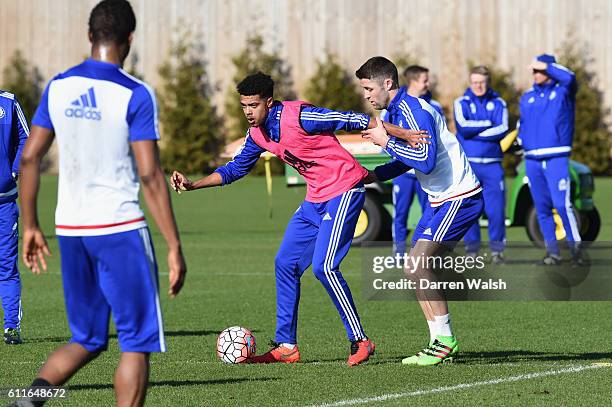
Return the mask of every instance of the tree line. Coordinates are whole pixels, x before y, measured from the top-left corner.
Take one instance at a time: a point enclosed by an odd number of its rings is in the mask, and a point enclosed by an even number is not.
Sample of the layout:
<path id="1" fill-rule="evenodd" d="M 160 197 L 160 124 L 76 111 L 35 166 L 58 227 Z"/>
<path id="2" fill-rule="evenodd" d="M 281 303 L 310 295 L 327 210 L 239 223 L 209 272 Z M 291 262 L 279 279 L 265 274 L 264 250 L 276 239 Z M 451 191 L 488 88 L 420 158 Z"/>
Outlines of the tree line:
<path id="1" fill-rule="evenodd" d="M 271 75 L 275 82 L 275 98 L 289 100 L 297 97 L 291 73 L 291 67 L 278 53 L 265 50 L 263 36 L 255 34 L 248 37 L 244 48 L 232 58 L 232 84 L 225 92 L 224 115 L 220 114 L 212 99 L 217 91 L 209 80 L 201 46 L 189 32 L 182 32 L 170 47 L 169 56 L 159 68 L 160 84 L 156 90 L 160 113 L 159 117 L 162 135 L 161 152 L 162 164 L 167 171 L 178 167 L 186 172 L 195 174 L 208 172 L 219 164 L 219 155 L 226 143 L 243 137 L 248 126 L 240 107 L 234 85 L 248 74 L 261 71 Z M 610 172 L 610 150 L 612 134 L 605 121 L 610 112 L 604 106 L 603 92 L 599 89 L 595 73 L 589 68 L 592 61 L 584 47 L 569 38 L 557 52 L 558 62 L 575 72 L 579 88 L 576 98 L 576 121 L 572 159 L 585 163 L 598 175 Z M 321 60 L 316 62 L 315 72 L 306 83 L 302 97 L 312 104 L 339 110 L 369 111 L 352 72 L 342 65 L 335 54 L 327 52 Z M 18 49 L 4 68 L 1 88 L 16 94 L 27 117 L 31 120 L 45 84 L 39 70 L 25 59 Z M 522 91 L 512 80 L 512 72 L 504 70 L 492 64 L 487 64 L 491 72 L 491 87 L 498 92 L 508 105 L 510 129 L 514 129 L 519 116 L 518 102 Z M 405 54 L 392 57 L 401 72 L 408 64 L 420 63 L 413 55 Z M 503 163 L 507 173 L 512 174 L 519 159 L 508 154 Z M 445 105 L 446 120 L 452 123 L 452 109 Z M 276 173 L 282 172 L 282 165 L 275 161 L 274 168 Z M 130 73 L 140 77 L 132 65 Z M 262 167 L 257 166 L 254 173 L 260 173 Z"/>

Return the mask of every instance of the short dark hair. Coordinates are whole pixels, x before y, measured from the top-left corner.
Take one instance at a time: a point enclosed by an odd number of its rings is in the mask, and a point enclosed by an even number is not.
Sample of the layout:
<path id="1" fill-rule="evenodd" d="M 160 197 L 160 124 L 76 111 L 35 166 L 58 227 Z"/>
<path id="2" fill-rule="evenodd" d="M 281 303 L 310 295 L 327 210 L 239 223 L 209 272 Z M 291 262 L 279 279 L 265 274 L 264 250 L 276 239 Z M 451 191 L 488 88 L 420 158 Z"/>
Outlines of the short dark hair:
<path id="1" fill-rule="evenodd" d="M 247 96 L 259 95 L 263 98 L 273 97 L 274 85 L 273 79 L 268 75 L 260 72 L 246 76 L 237 86 L 236 89 L 240 95 Z"/>
<path id="2" fill-rule="evenodd" d="M 379 80 L 390 79 L 393 81 L 393 88 L 398 87 L 399 80 L 398 79 L 398 71 L 396 66 L 389 60 L 381 56 L 377 56 L 371 58 L 362 65 L 355 73 L 358 79 L 375 79 Z"/>
<path id="3" fill-rule="evenodd" d="M 488 78 L 490 77 L 490 73 L 489 69 L 485 66 L 479 65 L 481 66 L 476 66 L 470 69 L 470 75 L 473 74 L 477 74 L 485 76 Z"/>
<path id="4" fill-rule="evenodd" d="M 409 84 L 413 81 L 417 81 L 422 74 L 430 72 L 429 71 L 429 69 L 425 67 L 418 65 L 410 65 L 403 71 L 403 75 L 407 83 Z"/>
<path id="5" fill-rule="evenodd" d="M 132 8 L 129 2 L 125 0 L 104 0 L 97 4 L 91 12 L 89 20 L 89 29 L 94 43 L 100 42 L 104 43 L 113 42 L 119 45 L 126 44 L 131 33 L 135 31 L 136 25 L 136 18 Z"/>

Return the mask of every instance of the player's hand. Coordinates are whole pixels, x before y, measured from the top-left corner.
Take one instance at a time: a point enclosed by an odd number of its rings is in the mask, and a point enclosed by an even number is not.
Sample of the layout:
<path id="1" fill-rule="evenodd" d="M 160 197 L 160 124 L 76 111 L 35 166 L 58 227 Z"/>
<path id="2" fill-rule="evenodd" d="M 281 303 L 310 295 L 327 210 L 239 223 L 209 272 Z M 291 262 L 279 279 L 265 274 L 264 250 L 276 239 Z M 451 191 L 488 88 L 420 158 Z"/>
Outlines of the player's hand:
<path id="1" fill-rule="evenodd" d="M 185 175 L 177 171 L 173 171 L 173 172 L 170 178 L 170 184 L 173 190 L 175 190 L 179 195 L 183 191 L 187 191 L 192 190 L 193 182 L 188 179 Z"/>
<path id="2" fill-rule="evenodd" d="M 173 249 L 169 250 L 167 259 L 168 263 L 169 271 L 169 288 L 168 295 L 172 298 L 176 297 L 180 291 L 184 283 L 186 275 L 186 264 L 182 252 L 179 247 L 179 249 Z"/>
<path id="3" fill-rule="evenodd" d="M 45 260 L 45 256 L 52 256 L 42 232 L 39 228 L 35 228 L 31 229 L 24 229 L 23 234 L 23 242 L 22 259 L 25 265 L 35 274 L 41 274 L 41 267 L 45 272 L 47 269 L 47 265 Z"/>
<path id="4" fill-rule="evenodd" d="M 402 129 L 402 134 L 397 137 L 404 140 L 413 148 L 418 148 L 422 145 L 426 144 L 430 144 L 429 138 L 431 138 L 431 136 L 427 134 L 427 131 L 423 130 Z"/>
<path id="5" fill-rule="evenodd" d="M 383 148 L 385 148 L 390 138 L 389 137 L 384 127 L 382 122 L 379 117 L 375 117 L 377 126 L 373 128 L 362 131 L 362 137 L 366 139 Z"/>
<path id="6" fill-rule="evenodd" d="M 533 70 L 541 71 L 545 71 L 547 68 L 548 64 L 544 62 L 536 60 L 535 60 L 530 64 L 529 68 Z"/>
<path id="7" fill-rule="evenodd" d="M 361 181 L 365 184 L 368 184 L 376 182 L 378 182 L 378 178 L 374 172 L 368 170 L 368 175 Z"/>

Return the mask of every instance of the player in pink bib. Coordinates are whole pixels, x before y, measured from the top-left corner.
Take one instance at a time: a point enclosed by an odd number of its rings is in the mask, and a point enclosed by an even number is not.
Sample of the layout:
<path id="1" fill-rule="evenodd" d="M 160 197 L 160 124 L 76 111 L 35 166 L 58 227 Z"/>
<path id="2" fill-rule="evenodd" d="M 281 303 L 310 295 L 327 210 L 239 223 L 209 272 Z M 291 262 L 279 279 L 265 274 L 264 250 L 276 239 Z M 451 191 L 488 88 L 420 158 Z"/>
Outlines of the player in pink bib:
<path id="1" fill-rule="evenodd" d="M 297 321 L 301 276 L 312 263 L 313 272 L 328 292 L 340 315 L 351 343 L 351 352 L 347 363 L 352 366 L 365 362 L 374 351 L 374 344 L 365 334 L 349 288 L 340 271 L 340 263 L 348 253 L 356 225 L 365 197 L 363 182 L 369 178 L 369 173 L 341 145 L 333 133 L 340 130 L 351 131 L 364 130 L 371 127 L 369 115 L 352 112 L 339 112 L 313 106 L 301 101 L 278 102 L 273 99 L 273 80 L 262 72 L 247 77 L 237 85 L 242 107 L 250 126 L 244 144 L 232 161 L 217 169 L 214 173 L 194 182 L 178 172 L 173 173 L 170 180 L 172 187 L 178 192 L 229 184 L 246 175 L 253 167 L 263 152 L 269 151 L 294 168 L 303 176 L 307 184 L 307 196 L 290 220 L 275 260 L 277 303 L 277 325 L 274 347 L 269 352 L 251 359 L 251 363 L 297 362 L 300 358 L 297 342 Z M 384 123 L 388 131 L 412 138 L 414 143 L 426 143 L 424 132 L 407 130 Z"/>

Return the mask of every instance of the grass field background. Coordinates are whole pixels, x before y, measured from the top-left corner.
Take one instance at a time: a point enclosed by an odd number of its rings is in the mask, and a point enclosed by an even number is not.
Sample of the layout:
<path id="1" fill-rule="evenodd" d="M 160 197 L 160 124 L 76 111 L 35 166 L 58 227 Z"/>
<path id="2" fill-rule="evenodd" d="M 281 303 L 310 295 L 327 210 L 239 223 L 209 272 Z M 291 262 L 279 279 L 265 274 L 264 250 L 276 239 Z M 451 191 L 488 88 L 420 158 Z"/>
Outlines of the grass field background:
<path id="1" fill-rule="evenodd" d="M 456 363 L 432 368 L 407 367 L 400 364 L 401 358 L 423 346 L 428 338 L 427 328 L 416 302 L 365 302 L 361 297 L 361 249 L 353 247 L 341 268 L 351 287 L 367 333 L 377 343 L 377 353 L 368 364 L 351 369 L 344 365 L 350 348 L 343 327 L 327 293 L 309 271 L 303 277 L 298 336 L 303 363 L 292 365 L 223 365 L 214 353 L 217 333 L 230 325 L 244 325 L 254 330 L 260 352 L 267 350 L 267 341 L 274 337 L 275 305 L 273 260 L 287 221 L 303 199 L 304 189 L 286 189 L 283 178 L 274 178 L 273 218 L 269 220 L 264 178 L 249 177 L 229 187 L 188 193 L 173 198 L 188 266 L 188 277 L 182 293 L 174 301 L 167 298 L 167 270 L 163 240 L 152 225 L 159 266 L 168 353 L 152 357 L 151 383 L 147 405 L 255 405 L 308 405 L 424 390 L 577 366 L 612 362 L 611 322 L 612 302 L 464 302 L 451 304 L 454 328 L 461 342 L 461 355 Z M 47 274 L 35 277 L 21 266 L 23 281 L 23 346 L 0 346 L 0 388 L 28 385 L 47 355 L 70 337 L 64 312 L 57 242 L 52 234 L 56 177 L 44 176 L 38 210 L 53 253 Z M 570 373 L 386 400 L 381 405 L 560 405 L 610 405 L 612 366 Z M 112 379 L 119 352 L 114 335 L 107 351 L 70 380 L 69 399 L 49 405 L 112 405 L 114 398 Z M 604 220 L 599 240 L 612 241 L 612 179 L 597 178 L 595 201 Z M 523 227 L 508 230 L 508 240 L 526 240 Z"/>

